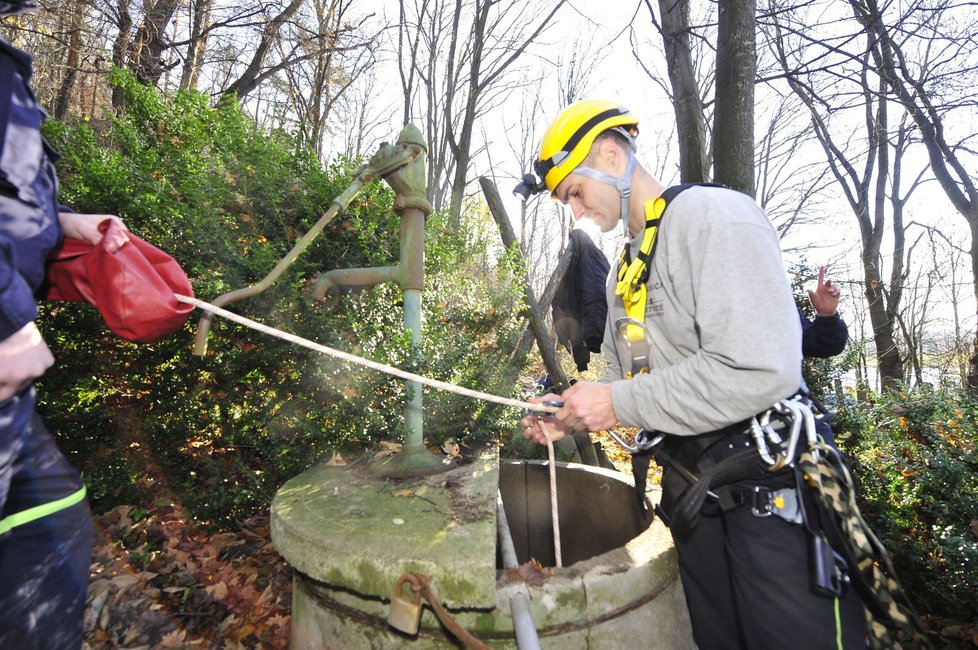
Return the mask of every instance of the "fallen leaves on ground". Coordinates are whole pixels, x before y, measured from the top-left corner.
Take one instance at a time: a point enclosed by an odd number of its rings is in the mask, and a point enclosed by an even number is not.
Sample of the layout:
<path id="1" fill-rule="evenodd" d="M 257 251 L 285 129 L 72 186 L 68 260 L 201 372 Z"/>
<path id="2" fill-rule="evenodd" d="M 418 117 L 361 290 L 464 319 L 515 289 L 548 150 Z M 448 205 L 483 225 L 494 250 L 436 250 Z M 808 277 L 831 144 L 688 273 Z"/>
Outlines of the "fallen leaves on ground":
<path id="1" fill-rule="evenodd" d="M 291 570 L 271 546 L 267 517 L 244 520 L 236 531 L 208 534 L 200 530 L 182 511 L 164 502 L 155 503 L 150 510 L 123 505 L 95 518 L 97 531 L 84 624 L 86 649 L 121 648 L 288 648 L 291 604 Z"/>

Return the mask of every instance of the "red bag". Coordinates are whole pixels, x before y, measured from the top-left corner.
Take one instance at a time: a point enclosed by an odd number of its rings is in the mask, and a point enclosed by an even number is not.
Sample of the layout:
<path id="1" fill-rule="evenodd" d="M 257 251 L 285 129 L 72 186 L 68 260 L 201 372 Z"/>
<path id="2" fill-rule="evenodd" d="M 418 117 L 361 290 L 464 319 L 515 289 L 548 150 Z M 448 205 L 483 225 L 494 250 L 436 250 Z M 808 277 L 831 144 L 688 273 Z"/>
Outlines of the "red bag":
<path id="1" fill-rule="evenodd" d="M 179 329 L 187 319 L 194 306 L 175 300 L 174 293 L 193 296 L 190 281 L 178 263 L 166 253 L 130 233 L 125 233 L 129 241 L 114 253 L 108 251 L 107 244 L 122 227 L 116 220 L 107 219 L 99 224 L 99 230 L 107 235 L 96 246 L 84 240 L 65 238 L 63 244 L 49 255 L 45 288 L 40 291 L 44 299 L 86 302 L 97 307 L 110 331 L 126 340 L 142 343 L 158 340 Z"/>

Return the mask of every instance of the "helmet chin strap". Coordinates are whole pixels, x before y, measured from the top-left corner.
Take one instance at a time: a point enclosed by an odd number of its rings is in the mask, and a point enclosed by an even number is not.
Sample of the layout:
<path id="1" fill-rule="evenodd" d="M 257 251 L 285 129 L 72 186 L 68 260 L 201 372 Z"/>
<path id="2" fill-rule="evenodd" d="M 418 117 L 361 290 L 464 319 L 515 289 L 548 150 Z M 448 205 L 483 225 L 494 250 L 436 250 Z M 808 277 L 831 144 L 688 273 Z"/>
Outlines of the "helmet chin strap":
<path id="1" fill-rule="evenodd" d="M 637 163 L 634 151 L 630 148 L 628 162 L 624 174 L 619 178 L 586 166 L 579 166 L 572 172 L 615 187 L 619 191 L 621 202 L 621 214 L 622 230 L 626 243 L 631 239 L 628 229 L 629 201 L 631 193 L 631 177 Z"/>

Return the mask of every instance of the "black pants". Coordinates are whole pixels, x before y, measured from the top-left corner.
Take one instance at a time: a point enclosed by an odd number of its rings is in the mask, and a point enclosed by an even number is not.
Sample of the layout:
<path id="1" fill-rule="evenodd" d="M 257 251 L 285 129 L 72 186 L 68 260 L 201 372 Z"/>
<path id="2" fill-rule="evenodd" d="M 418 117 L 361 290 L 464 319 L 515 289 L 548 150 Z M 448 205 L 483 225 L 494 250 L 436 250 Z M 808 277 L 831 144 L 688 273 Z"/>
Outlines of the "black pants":
<path id="1" fill-rule="evenodd" d="M 686 541 L 676 540 L 682 582 L 691 619 L 694 638 L 700 650 L 735 649 L 739 650 L 824 649 L 862 649 L 867 647 L 864 617 L 858 596 L 850 588 L 841 600 L 816 595 L 810 590 L 807 534 L 802 526 L 790 523 L 776 516 L 756 517 L 750 507 L 742 506 L 724 513 L 712 503 L 705 508 L 710 513 L 702 516 Z"/>
<path id="2" fill-rule="evenodd" d="M 82 645 L 82 617 L 86 598 L 93 533 L 93 526 L 87 502 L 83 500 L 26 524 L 16 526 L 0 537 L 0 648 L 22 650 L 77 650 Z M 78 493 L 82 486 L 81 478 L 68 463 L 33 408 L 33 388 L 0 405 L 0 520 Z"/>

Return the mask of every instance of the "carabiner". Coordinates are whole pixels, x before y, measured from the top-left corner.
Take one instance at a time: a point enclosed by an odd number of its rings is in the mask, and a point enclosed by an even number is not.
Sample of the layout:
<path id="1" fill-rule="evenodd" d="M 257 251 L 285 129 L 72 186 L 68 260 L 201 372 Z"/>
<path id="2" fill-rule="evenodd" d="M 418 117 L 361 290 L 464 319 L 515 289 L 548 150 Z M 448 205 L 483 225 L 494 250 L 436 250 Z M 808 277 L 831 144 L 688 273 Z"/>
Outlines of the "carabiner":
<path id="1" fill-rule="evenodd" d="M 616 319 L 614 326 L 618 334 L 628 342 L 631 343 L 631 339 L 628 337 L 627 330 L 627 325 L 634 325 L 641 328 L 644 334 L 645 342 L 650 345 L 652 341 L 645 323 L 634 318 L 625 316 Z"/>
<path id="2" fill-rule="evenodd" d="M 766 441 L 764 431 L 756 417 L 751 419 L 750 427 L 750 431 L 752 439 L 762 460 L 769 465 L 768 471 L 775 471 L 781 468 L 783 459 L 780 458 L 776 460 L 772 457 Z"/>
<path id="3" fill-rule="evenodd" d="M 636 434 L 633 444 L 629 444 L 620 436 L 612 430 L 608 430 L 607 433 L 623 448 L 631 454 L 641 453 L 653 448 L 659 444 L 664 440 L 665 434 L 662 433 L 656 434 L 654 438 L 648 439 L 653 434 L 643 429 Z"/>
<path id="4" fill-rule="evenodd" d="M 545 417 L 552 417 L 554 413 L 542 411 L 536 411 L 528 409 L 523 410 L 522 417 L 534 416 L 538 418 Z M 544 402 L 537 403 L 542 406 L 546 406 L 558 409 L 562 408 L 564 406 L 564 402 L 560 401 L 544 401 Z"/>
<path id="5" fill-rule="evenodd" d="M 648 372 L 650 367 L 650 357 L 652 345 L 652 340 L 645 323 L 634 318 L 624 316 L 615 320 L 614 327 L 616 332 L 625 342 L 632 362 L 630 372 L 627 373 L 625 378 L 629 379 L 635 375 Z M 632 325 L 642 328 L 645 347 L 643 351 L 636 351 L 637 340 L 633 341 L 628 335 L 628 328 Z"/>

